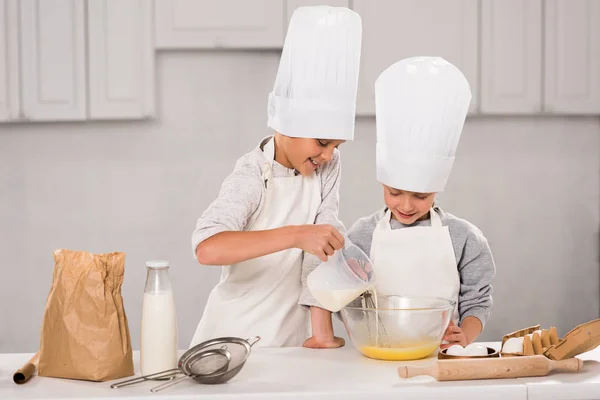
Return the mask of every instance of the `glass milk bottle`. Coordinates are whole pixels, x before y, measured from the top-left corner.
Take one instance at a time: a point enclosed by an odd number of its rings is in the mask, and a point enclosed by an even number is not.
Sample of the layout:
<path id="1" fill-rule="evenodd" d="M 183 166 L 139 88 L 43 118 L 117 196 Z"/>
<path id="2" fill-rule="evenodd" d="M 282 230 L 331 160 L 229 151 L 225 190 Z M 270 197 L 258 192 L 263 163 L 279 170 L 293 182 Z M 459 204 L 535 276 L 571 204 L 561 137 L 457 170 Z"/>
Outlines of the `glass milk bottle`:
<path id="1" fill-rule="evenodd" d="M 177 349 L 178 336 L 174 297 L 168 273 L 169 261 L 146 261 L 147 274 L 142 306 L 140 359 L 142 376 L 176 368 L 178 364 Z"/>

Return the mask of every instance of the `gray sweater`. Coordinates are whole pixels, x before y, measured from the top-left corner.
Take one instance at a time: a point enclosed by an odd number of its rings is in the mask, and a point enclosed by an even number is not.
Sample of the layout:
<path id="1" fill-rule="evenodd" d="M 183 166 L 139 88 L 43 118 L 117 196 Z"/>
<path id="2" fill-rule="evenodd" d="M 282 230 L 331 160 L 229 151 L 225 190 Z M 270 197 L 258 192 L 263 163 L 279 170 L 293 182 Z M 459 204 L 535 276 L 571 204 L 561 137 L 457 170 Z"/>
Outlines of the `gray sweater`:
<path id="1" fill-rule="evenodd" d="M 495 276 L 495 266 L 492 254 L 487 241 L 482 232 L 474 225 L 449 213 L 445 213 L 438 207 L 433 208 L 439 214 L 443 226 L 448 226 L 460 277 L 460 290 L 458 302 L 458 308 L 461 323 L 468 316 L 478 317 L 484 327 L 490 315 L 490 309 L 492 305 L 492 287 L 491 283 Z M 360 219 L 348 230 L 348 238 L 369 256 L 370 253 L 373 233 L 379 220 L 384 217 L 385 208 L 369 216 Z M 415 222 L 411 225 L 405 225 L 394 219 L 390 219 L 391 229 L 403 229 L 418 226 L 432 226 L 429 219 Z"/>
<path id="2" fill-rule="evenodd" d="M 238 159 L 232 172 L 227 176 L 222 184 L 218 195 L 198 219 L 191 240 L 193 255 L 196 259 L 196 248 L 203 241 L 221 232 L 228 231 L 244 231 L 255 219 L 264 205 L 266 189 L 262 177 L 262 170 L 265 160 L 263 153 L 263 147 L 272 137 L 262 141 L 260 145 Z M 321 187 L 321 201 L 314 223 L 319 224 L 330 224 L 344 234 L 345 228 L 338 218 L 339 204 L 339 188 L 341 176 L 341 166 L 340 153 L 336 148 L 330 161 L 320 166 L 316 171 Z M 318 258 L 308 253 L 303 253 L 302 280 L 303 286 L 302 301 L 310 303 L 316 302 L 306 287 L 306 277 L 320 262 Z M 273 166 L 273 177 L 295 176 L 295 170 L 287 168 L 274 161 Z M 290 293 L 290 296 L 300 297 L 301 293 Z"/>

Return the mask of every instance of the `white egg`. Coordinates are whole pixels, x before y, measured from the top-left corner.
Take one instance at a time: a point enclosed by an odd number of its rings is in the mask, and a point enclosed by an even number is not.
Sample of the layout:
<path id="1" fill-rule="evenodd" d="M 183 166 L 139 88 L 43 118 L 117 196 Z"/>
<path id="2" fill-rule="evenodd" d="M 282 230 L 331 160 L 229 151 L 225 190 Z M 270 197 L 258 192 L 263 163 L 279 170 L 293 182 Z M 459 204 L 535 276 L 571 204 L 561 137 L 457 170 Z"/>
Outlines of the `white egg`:
<path id="1" fill-rule="evenodd" d="M 466 354 L 465 348 L 459 345 L 453 345 L 447 349 L 446 353 L 447 355 L 458 356 L 465 356 Z"/>
<path id="2" fill-rule="evenodd" d="M 466 355 L 471 356 L 484 356 L 488 355 L 488 352 L 487 347 L 481 344 L 477 343 L 471 343 L 465 347 L 466 353 Z"/>
<path id="3" fill-rule="evenodd" d="M 523 337 L 518 337 L 520 338 L 510 338 L 505 342 L 503 347 L 502 350 L 504 353 L 522 353 L 523 351 Z"/>

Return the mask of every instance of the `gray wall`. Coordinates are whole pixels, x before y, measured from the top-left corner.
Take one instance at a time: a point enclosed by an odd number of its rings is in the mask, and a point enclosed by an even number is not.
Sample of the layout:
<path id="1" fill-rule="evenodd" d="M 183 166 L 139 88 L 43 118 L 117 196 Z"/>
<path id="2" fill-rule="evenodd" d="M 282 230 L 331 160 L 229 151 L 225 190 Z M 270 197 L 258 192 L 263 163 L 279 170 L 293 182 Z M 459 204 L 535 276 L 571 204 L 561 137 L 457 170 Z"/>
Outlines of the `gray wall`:
<path id="1" fill-rule="evenodd" d="M 229 173 L 236 159 L 266 135 L 266 98 L 274 80 L 279 54 L 274 52 L 176 52 L 160 54 L 158 61 L 160 118 L 146 122 L 60 123 L 0 125 L 0 253 L 2 257 L 2 277 L 0 281 L 0 352 L 29 352 L 37 349 L 44 305 L 50 287 L 53 265 L 51 250 L 62 247 L 96 252 L 125 251 L 127 255 L 123 294 L 135 350 L 139 347 L 139 326 L 146 259 L 169 258 L 176 296 L 181 348 L 188 346 L 208 295 L 219 276 L 219 269 L 195 265 L 189 239 L 198 216 L 215 196 L 224 177 Z M 598 249 L 600 173 L 600 123 L 599 118 L 526 117 L 468 119 L 449 184 L 439 201 L 443 208 L 478 225 L 489 239 L 498 266 L 492 317 L 481 340 L 499 340 L 503 334 L 535 323 L 557 326 L 561 335 L 577 324 L 599 317 L 600 303 Z M 375 178 L 375 119 L 358 119 L 355 142 L 342 145 L 343 171 L 341 194 L 341 217 L 347 225 L 382 206 L 382 192 Z"/>

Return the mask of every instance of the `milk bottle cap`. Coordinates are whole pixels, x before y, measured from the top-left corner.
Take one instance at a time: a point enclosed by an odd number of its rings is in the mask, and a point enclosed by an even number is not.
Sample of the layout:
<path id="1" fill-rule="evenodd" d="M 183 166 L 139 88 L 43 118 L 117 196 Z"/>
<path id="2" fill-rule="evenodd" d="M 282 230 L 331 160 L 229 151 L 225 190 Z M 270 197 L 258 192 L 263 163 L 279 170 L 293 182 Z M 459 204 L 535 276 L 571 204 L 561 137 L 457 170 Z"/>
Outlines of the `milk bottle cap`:
<path id="1" fill-rule="evenodd" d="M 149 268 L 162 268 L 169 267 L 169 261 L 165 260 L 152 260 L 146 262 L 146 266 Z"/>

